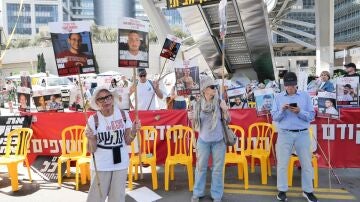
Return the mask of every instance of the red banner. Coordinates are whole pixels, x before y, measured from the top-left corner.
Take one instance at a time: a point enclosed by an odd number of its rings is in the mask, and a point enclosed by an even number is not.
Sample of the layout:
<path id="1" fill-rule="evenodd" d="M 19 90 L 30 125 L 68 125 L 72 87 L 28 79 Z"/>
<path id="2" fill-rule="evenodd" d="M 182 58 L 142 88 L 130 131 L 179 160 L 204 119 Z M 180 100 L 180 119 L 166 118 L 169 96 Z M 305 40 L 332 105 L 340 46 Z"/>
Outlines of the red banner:
<path id="1" fill-rule="evenodd" d="M 333 167 L 360 167 L 360 155 L 355 155 L 360 152 L 360 117 L 360 109 L 341 109 L 341 120 L 329 120 L 325 118 L 316 118 L 312 125 L 320 146 L 328 158 L 328 153 L 327 140 L 329 140 L 330 146 L 330 151 L 331 163 Z M 83 113 L 78 112 L 64 113 L 59 112 L 55 113 L 33 113 L 37 120 L 32 125 L 34 132 L 34 136 L 31 141 L 30 152 L 30 161 L 34 160 L 37 155 L 60 155 L 61 151 L 61 133 L 62 129 L 71 125 L 85 125 L 85 118 Z M 158 164 L 163 164 L 167 154 L 165 136 L 167 128 L 176 125 L 187 125 L 187 115 L 186 111 L 178 110 L 157 110 L 153 111 L 139 111 L 139 115 L 142 125 L 154 125 L 158 130 L 158 145 L 157 150 Z M 244 109 L 242 110 L 231 110 L 232 124 L 239 125 L 247 131 L 249 125 L 255 122 L 271 122 L 271 117 L 262 116 L 258 118 L 255 109 Z M 327 167 L 327 163 L 324 159 L 319 147 L 318 146 L 317 151 L 319 158 L 319 166 Z M 131 113 L 132 119 L 135 115 Z"/>

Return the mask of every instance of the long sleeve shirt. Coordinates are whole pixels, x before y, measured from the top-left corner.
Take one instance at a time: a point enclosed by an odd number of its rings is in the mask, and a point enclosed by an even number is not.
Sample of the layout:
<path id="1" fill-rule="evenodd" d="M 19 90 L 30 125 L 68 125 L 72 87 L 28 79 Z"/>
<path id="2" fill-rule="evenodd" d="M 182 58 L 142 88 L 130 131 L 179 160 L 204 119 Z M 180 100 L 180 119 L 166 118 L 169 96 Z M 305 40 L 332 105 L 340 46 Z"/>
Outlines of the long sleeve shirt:
<path id="1" fill-rule="evenodd" d="M 310 122 L 314 119 L 315 113 L 310 97 L 308 93 L 303 91 L 298 91 L 293 95 L 287 95 L 286 91 L 280 93 L 275 96 L 271 112 L 272 117 L 274 121 L 278 123 L 278 128 L 283 129 L 291 130 L 304 129 L 308 128 L 310 126 Z M 300 112 L 297 114 L 290 111 L 289 109 L 283 110 L 282 107 L 285 104 L 289 104 L 291 103 L 297 103 L 297 105 L 300 109 Z"/>

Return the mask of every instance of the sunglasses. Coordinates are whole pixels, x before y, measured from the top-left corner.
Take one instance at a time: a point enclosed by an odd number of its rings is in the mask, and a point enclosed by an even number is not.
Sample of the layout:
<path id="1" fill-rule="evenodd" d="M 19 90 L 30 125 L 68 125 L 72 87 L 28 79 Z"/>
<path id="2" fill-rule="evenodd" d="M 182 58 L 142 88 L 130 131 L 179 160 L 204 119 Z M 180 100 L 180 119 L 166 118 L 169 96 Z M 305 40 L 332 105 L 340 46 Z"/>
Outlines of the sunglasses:
<path id="1" fill-rule="evenodd" d="M 216 89 L 217 87 L 217 85 L 211 85 L 209 86 L 207 87 L 211 89 Z"/>
<path id="2" fill-rule="evenodd" d="M 145 74 L 143 75 L 139 75 L 139 77 L 146 77 L 148 75 Z"/>
<path id="3" fill-rule="evenodd" d="M 97 98 L 96 101 L 98 101 L 100 103 L 105 103 L 103 102 L 111 100 L 113 96 L 110 94 L 109 95 L 102 97 Z"/>

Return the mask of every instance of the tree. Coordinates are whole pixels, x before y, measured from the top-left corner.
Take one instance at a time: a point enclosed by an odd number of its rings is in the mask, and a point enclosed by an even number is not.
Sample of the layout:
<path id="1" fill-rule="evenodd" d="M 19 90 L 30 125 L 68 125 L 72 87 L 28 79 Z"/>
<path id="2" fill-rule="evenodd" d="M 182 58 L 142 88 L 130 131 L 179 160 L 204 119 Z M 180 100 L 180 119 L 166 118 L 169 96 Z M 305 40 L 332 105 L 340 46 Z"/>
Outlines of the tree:
<path id="1" fill-rule="evenodd" d="M 46 64 L 43 53 L 37 55 L 38 60 L 37 67 L 37 71 L 38 73 L 42 72 L 46 72 Z"/>

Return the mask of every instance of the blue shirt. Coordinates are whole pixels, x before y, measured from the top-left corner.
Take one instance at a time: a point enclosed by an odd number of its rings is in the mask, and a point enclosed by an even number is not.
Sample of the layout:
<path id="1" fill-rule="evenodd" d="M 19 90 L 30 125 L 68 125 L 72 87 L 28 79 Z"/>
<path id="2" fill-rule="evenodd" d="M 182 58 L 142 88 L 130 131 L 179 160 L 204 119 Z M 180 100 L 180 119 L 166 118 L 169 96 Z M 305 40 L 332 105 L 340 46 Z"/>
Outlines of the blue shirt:
<path id="1" fill-rule="evenodd" d="M 303 91 L 298 91 L 293 95 L 288 95 L 286 91 L 280 93 L 275 96 L 271 112 L 272 117 L 274 121 L 278 123 L 278 128 L 283 129 L 293 130 L 300 129 L 306 129 L 310 127 L 310 122 L 314 119 L 315 113 L 310 97 L 308 93 Z M 288 109 L 282 111 L 282 106 L 285 104 L 289 104 L 291 103 L 297 103 L 297 105 L 300 109 L 300 112 L 297 114 L 292 112 Z"/>

